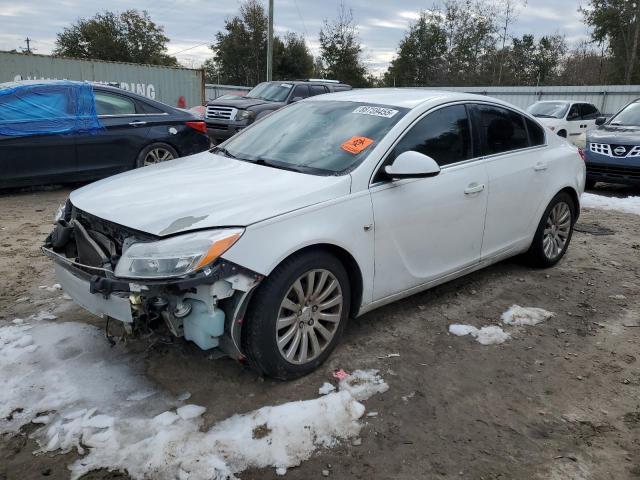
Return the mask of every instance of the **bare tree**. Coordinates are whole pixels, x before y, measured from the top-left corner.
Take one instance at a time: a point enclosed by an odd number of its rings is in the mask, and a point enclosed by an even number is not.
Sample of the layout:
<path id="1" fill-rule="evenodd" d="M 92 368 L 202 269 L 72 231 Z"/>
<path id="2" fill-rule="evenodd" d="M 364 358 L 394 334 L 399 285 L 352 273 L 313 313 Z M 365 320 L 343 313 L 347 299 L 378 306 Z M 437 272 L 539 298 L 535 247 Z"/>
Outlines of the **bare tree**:
<path id="1" fill-rule="evenodd" d="M 521 8 L 525 8 L 527 4 L 527 0 L 500 0 L 499 5 L 501 12 L 501 28 L 500 33 L 501 48 L 497 84 L 500 85 L 502 80 L 503 67 L 506 43 L 509 35 L 509 28 L 517 19 L 517 17 Z"/>

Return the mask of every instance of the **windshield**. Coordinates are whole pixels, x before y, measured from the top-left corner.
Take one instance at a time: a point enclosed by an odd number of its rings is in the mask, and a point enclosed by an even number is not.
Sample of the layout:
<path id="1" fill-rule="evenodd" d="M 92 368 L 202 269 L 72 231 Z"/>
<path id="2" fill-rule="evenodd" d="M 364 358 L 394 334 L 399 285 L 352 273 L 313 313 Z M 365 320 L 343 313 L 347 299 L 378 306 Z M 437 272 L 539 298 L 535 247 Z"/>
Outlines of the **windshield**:
<path id="1" fill-rule="evenodd" d="M 260 84 L 259 84 L 250 91 L 246 96 L 248 98 L 260 99 L 268 101 L 281 102 L 285 100 L 293 86 L 291 83 L 265 82 Z"/>
<path id="2" fill-rule="evenodd" d="M 344 171 L 360 163 L 393 126 L 406 114 L 407 109 L 354 102 L 328 101 L 308 101 L 297 103 L 273 113 L 246 130 L 233 137 L 219 149 L 223 154 L 240 159 L 308 173 L 333 174 Z"/>
<path id="3" fill-rule="evenodd" d="M 559 119 L 564 117 L 569 107 L 569 104 L 565 102 L 539 102 L 530 106 L 527 110 L 530 114 L 536 117 L 547 118 L 557 118 Z"/>
<path id="4" fill-rule="evenodd" d="M 630 126 L 640 126 L 640 102 L 633 102 L 625 107 L 625 108 L 612 118 L 609 125 Z"/>

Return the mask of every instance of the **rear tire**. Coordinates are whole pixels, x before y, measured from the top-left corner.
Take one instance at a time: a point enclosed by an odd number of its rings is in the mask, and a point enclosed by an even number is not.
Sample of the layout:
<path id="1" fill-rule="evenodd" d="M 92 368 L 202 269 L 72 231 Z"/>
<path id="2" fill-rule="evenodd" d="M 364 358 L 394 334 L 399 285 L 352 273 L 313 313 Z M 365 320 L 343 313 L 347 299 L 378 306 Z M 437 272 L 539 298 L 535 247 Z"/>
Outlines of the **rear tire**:
<path id="1" fill-rule="evenodd" d="M 242 341 L 243 349 L 250 363 L 263 374 L 282 380 L 294 379 L 310 373 L 326 360 L 342 335 L 348 318 L 351 296 L 348 274 L 340 261 L 328 252 L 316 250 L 294 255 L 282 262 L 258 288 L 250 303 L 242 330 Z"/>
<path id="2" fill-rule="evenodd" d="M 141 168 L 141 167 L 155 164 L 174 159 L 179 157 L 178 153 L 171 145 L 161 142 L 155 142 L 142 149 L 136 160 L 136 168 Z"/>
<path id="3" fill-rule="evenodd" d="M 532 243 L 525 257 L 531 266 L 542 268 L 548 268 L 559 262 L 565 254 L 570 242 L 576 217 L 576 207 L 571 196 L 565 192 L 560 192 L 551 200 L 540 221 Z"/>

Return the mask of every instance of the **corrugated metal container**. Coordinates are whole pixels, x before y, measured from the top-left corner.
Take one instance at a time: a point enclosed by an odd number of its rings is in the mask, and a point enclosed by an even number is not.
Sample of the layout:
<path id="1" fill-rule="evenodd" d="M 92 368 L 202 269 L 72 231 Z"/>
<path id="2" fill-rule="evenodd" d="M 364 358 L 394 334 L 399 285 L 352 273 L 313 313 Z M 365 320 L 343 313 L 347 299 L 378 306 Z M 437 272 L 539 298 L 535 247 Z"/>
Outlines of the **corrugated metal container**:
<path id="1" fill-rule="evenodd" d="M 116 84 L 122 88 L 177 107 L 183 96 L 187 107 L 204 104 L 204 74 L 203 70 L 92 60 L 84 60 L 37 55 L 30 55 L 0 52 L 0 82 L 5 82 L 18 80 L 47 79 L 85 80 L 103 83 Z"/>
<path id="2" fill-rule="evenodd" d="M 252 87 L 238 86 L 231 85 L 211 84 L 205 84 L 205 97 L 206 101 L 213 100 L 223 95 L 234 94 L 245 94 L 252 89 Z"/>
<path id="3" fill-rule="evenodd" d="M 602 113 L 613 114 L 628 103 L 640 97 L 640 85 L 610 85 L 608 86 L 554 86 L 532 87 L 500 87 L 496 86 L 486 87 L 434 87 L 429 89 L 438 89 L 464 92 L 490 96 L 510 103 L 524 109 L 537 101 L 544 100 L 559 100 L 582 101 L 594 104 Z"/>

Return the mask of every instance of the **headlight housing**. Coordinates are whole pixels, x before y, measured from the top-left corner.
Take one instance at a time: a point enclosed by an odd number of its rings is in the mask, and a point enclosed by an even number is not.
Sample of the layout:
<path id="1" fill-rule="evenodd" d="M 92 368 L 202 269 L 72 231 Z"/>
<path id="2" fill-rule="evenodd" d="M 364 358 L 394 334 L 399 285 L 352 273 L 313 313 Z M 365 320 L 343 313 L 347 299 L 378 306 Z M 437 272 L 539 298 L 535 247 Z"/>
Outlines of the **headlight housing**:
<path id="1" fill-rule="evenodd" d="M 246 110 L 242 110 L 238 112 L 237 119 L 240 120 L 251 120 L 255 118 L 256 116 L 256 112 L 254 111 Z"/>
<path id="2" fill-rule="evenodd" d="M 205 267 L 210 264 L 231 247 L 240 237 L 245 230 L 237 228 L 230 228 L 185 234 L 154 242 L 148 242 L 134 243 L 126 249 L 116 266 L 115 273 L 116 277 L 139 279 L 146 279 L 180 277 Z"/>

